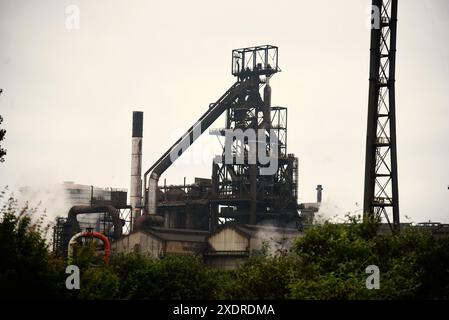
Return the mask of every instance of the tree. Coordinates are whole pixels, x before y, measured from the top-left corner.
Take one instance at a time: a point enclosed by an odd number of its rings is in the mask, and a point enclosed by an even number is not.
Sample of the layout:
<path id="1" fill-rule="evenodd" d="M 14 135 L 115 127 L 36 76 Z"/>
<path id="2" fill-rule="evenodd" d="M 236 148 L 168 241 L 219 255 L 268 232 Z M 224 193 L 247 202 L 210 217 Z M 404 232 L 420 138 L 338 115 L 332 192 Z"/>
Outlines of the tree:
<path id="1" fill-rule="evenodd" d="M 186 256 L 168 256 L 161 259 L 155 259 L 148 257 L 129 254 L 114 257 L 111 261 L 111 267 L 120 278 L 120 294 L 121 298 L 162 300 L 173 299 L 210 299 L 214 297 L 214 291 L 216 287 L 213 275 L 213 271 L 206 267 L 203 262 L 199 258 Z"/>
<path id="2" fill-rule="evenodd" d="M 293 254 L 287 254 L 289 255 L 253 256 L 231 275 L 232 285 L 227 285 L 226 289 L 223 295 L 225 299 L 248 299 L 252 300 L 265 299 L 288 299 L 290 295 L 290 290 L 289 285 L 293 279 L 300 277 L 298 273 L 298 268 L 301 264 L 299 257 Z"/>
<path id="3" fill-rule="evenodd" d="M 50 256 L 44 235 L 47 229 L 43 224 L 43 218 L 33 222 L 32 216 L 35 211 L 27 206 L 19 209 L 17 206 L 17 201 L 10 197 L 1 209 L 0 232 L 0 296 L 10 299 L 32 299 L 63 298 L 66 290 L 64 286 L 64 269 L 59 261 Z M 4 196 L 5 191 L 2 191 L 0 199 Z"/>
<path id="4" fill-rule="evenodd" d="M 6 150 L 3 148 L 2 147 L 0 143 L 0 162 L 4 162 L 4 157 L 6 154 Z M 4 140 L 6 134 L 6 130 L 4 129 L 0 129 L 0 142 Z M 3 121 L 3 118 L 0 114 L 0 125 L 1 125 Z M 2 88 L 1 90 L 0 88 L 0 95 L 3 91 Z"/>
<path id="5" fill-rule="evenodd" d="M 428 232 L 411 228 L 403 230 L 397 235 L 378 235 L 376 231 L 378 222 L 361 223 L 356 219 L 352 219 L 346 224 L 338 224 L 326 223 L 321 226 L 308 230 L 305 235 L 297 240 L 294 251 L 302 259 L 302 264 L 298 266 L 300 276 L 290 282 L 291 298 L 300 299 L 432 299 L 444 299 L 448 298 L 449 276 L 449 236 L 438 238 Z M 365 285 L 365 281 L 368 275 L 364 270 L 370 265 L 376 265 L 380 271 L 380 289 L 368 290 Z"/>
<path id="6" fill-rule="evenodd" d="M 158 259 L 138 254 L 112 255 L 109 265 L 104 265 L 96 254 L 95 241 L 87 242 L 77 250 L 74 262 L 80 269 L 80 290 L 67 290 L 65 286 L 67 260 L 57 258 L 49 253 L 45 238 L 48 226 L 43 225 L 43 218 L 35 219 L 36 210 L 27 207 L 18 209 L 16 200 L 10 197 L 0 211 L 0 299 L 2 294 L 11 299 L 36 298 L 81 299 L 150 299 L 154 300 L 181 299 L 193 300 L 202 299 L 333 299 L 344 300 L 367 299 L 449 299 L 449 236 L 436 237 L 418 229 L 404 229 L 399 234 L 387 235 L 378 235 L 377 230 L 380 222 L 376 219 L 362 223 L 359 217 L 349 217 L 344 224 L 325 223 L 307 230 L 296 242 L 291 251 L 276 255 L 268 254 L 268 247 L 264 246 L 264 254 L 250 257 L 247 262 L 236 270 L 229 271 L 209 268 L 200 258 L 187 256 L 168 256 Z M 376 265 L 380 271 L 380 288 L 369 290 L 366 286 L 366 267 Z M 6 191 L 0 193 L 1 199 Z"/>

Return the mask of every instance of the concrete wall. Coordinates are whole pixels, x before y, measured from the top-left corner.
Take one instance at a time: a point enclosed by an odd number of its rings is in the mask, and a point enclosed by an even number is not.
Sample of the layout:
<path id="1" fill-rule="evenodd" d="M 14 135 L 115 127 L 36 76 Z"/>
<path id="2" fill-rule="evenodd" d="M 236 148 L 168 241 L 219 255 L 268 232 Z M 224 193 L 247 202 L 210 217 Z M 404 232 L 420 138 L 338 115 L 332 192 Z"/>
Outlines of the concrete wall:
<path id="1" fill-rule="evenodd" d="M 202 252 L 204 247 L 204 243 L 193 242 L 183 241 L 167 241 L 166 246 L 166 254 L 169 255 L 171 254 L 176 255 L 194 255 Z"/>
<path id="2" fill-rule="evenodd" d="M 162 254 L 164 247 L 163 241 L 157 238 L 147 234 L 140 232 L 136 232 L 117 241 L 112 243 L 111 249 L 113 253 L 137 253 L 150 256 L 157 258 Z"/>
<path id="3" fill-rule="evenodd" d="M 208 241 L 213 250 L 218 251 L 247 251 L 249 248 L 249 243 L 248 238 L 239 233 L 235 230 L 230 228 L 226 228 L 211 236 Z"/>
<path id="4" fill-rule="evenodd" d="M 206 244 L 203 242 L 186 241 L 172 240 L 163 240 L 153 235 L 142 232 L 135 232 L 111 244 L 112 253 L 137 253 L 150 256 L 157 258 L 163 255 L 195 255 L 203 252 Z"/>

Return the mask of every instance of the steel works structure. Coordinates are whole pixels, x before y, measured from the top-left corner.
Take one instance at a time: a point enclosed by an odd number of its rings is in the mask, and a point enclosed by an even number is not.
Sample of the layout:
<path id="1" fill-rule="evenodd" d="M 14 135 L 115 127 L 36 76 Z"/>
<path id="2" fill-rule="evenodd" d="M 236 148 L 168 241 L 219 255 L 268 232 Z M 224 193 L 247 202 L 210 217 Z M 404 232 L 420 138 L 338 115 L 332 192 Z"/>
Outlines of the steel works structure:
<path id="1" fill-rule="evenodd" d="M 53 228 L 53 239 L 52 243 L 54 252 L 61 255 L 66 256 L 69 242 L 72 236 L 77 233 L 91 229 L 96 232 L 100 232 L 110 239 L 111 242 L 117 240 L 123 236 L 130 233 L 132 228 L 131 215 L 132 217 L 131 207 L 127 203 L 127 192 L 121 189 L 103 189 L 85 185 L 76 185 L 71 183 L 65 184 L 66 190 L 70 196 L 70 204 L 74 204 L 70 209 L 66 217 L 58 217 Z M 90 189 L 89 193 L 86 192 Z"/>
<path id="2" fill-rule="evenodd" d="M 158 216 L 165 227 L 186 228 L 195 228 L 215 230 L 219 223 L 231 220 L 239 224 L 256 224 L 266 219 L 275 225 L 299 225 L 297 198 L 297 185 L 298 167 L 297 158 L 287 152 L 287 109 L 283 107 L 271 107 L 271 90 L 268 79 L 281 70 L 278 66 L 278 48 L 270 45 L 232 50 L 232 73 L 238 79 L 216 102 L 211 104 L 207 110 L 193 126 L 147 170 L 144 176 L 144 189 L 146 214 L 135 224 L 146 225 L 156 222 Z M 224 112 L 226 116 L 225 128 L 212 130 L 209 133 L 225 138 L 222 154 L 215 157 L 212 166 L 212 179 L 189 186 L 158 186 L 159 177 Z"/>
<path id="3" fill-rule="evenodd" d="M 271 88 L 269 84 L 270 77 L 280 71 L 278 64 L 278 48 L 273 46 L 258 47 L 233 50 L 232 59 L 232 74 L 242 81 L 254 81 L 259 84 L 240 94 L 226 111 L 226 128 L 211 132 L 225 138 L 222 154 L 215 159 L 212 170 L 211 225 L 213 231 L 219 221 L 233 220 L 240 224 L 250 224 L 254 225 L 264 220 L 269 220 L 276 225 L 293 223 L 298 218 L 297 203 L 297 192 L 298 162 L 294 155 L 287 153 L 287 108 L 271 105 Z M 263 170 L 268 166 L 260 161 L 263 155 L 270 155 L 276 170 L 267 174 L 263 174 Z M 226 161 L 226 145 L 233 147 L 229 151 L 233 161 Z M 257 136 L 246 135 L 247 132 L 257 132 Z M 244 139 L 239 138 L 237 132 L 243 133 Z M 263 89 L 263 99 L 260 94 L 259 87 Z M 251 139 L 257 139 L 253 145 Z"/>
<path id="4" fill-rule="evenodd" d="M 396 133 L 395 79 L 396 51 L 397 21 L 398 0 L 372 0 L 374 16 L 371 37 L 370 62 L 369 95 L 365 167 L 364 208 L 365 219 L 374 215 L 385 217 L 392 230 L 398 231 L 400 225 L 399 210 L 397 162 Z"/>

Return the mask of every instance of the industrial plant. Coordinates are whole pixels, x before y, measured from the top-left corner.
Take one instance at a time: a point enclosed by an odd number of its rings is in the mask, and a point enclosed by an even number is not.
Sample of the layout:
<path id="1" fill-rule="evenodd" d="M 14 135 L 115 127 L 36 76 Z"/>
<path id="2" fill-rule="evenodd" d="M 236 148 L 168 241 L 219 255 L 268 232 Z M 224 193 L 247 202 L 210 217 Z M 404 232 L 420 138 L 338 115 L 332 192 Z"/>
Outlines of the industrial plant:
<path id="1" fill-rule="evenodd" d="M 293 239 L 298 236 L 304 224 L 301 211 L 308 222 L 318 209 L 318 203 L 304 205 L 298 204 L 298 158 L 287 149 L 287 108 L 272 104 L 270 78 L 280 72 L 278 61 L 278 48 L 271 45 L 232 50 L 232 75 L 236 77 L 236 82 L 215 102 L 210 104 L 203 115 L 143 174 L 142 167 L 144 113 L 138 110 L 132 113 L 132 139 L 130 203 L 126 203 L 127 195 L 125 191 L 110 190 L 105 197 L 98 197 L 94 187 L 66 185 L 72 196 L 78 192 L 84 195 L 83 202 L 72 207 L 66 217 L 58 218 L 54 231 L 53 243 L 54 251 L 67 255 L 74 242 L 70 240 L 86 230 L 107 235 L 113 253 L 140 253 L 158 257 L 169 255 L 201 255 L 211 265 L 223 268 L 235 268 L 241 259 L 260 252 L 265 241 L 275 244 L 278 250 L 288 250 Z M 209 129 L 209 134 L 218 136 L 223 139 L 222 152 L 211 160 L 211 177 L 196 177 L 193 184 L 167 185 L 159 182 L 161 176 L 187 149 L 202 134 Z M 223 128 L 209 128 L 223 113 L 226 119 Z M 318 202 L 320 202 L 322 186 L 318 186 Z M 86 217 L 94 217 L 86 222 Z"/>
<path id="2" fill-rule="evenodd" d="M 94 187 L 68 185 L 72 195 L 79 193 L 86 195 L 63 216 L 57 219 L 53 237 L 53 250 L 58 254 L 71 257 L 75 244 L 95 236 L 103 242 L 106 254 L 137 253 L 159 258 L 169 255 L 193 255 L 202 257 L 208 265 L 223 269 L 234 269 L 249 256 L 260 254 L 267 242 L 274 252 L 288 251 L 293 242 L 312 221 L 321 203 L 323 186 L 318 184 L 316 202 L 298 203 L 298 173 L 300 166 L 293 150 L 288 149 L 288 108 L 272 102 L 270 79 L 280 73 L 279 48 L 270 44 L 232 50 L 232 73 L 236 82 L 214 102 L 204 108 L 204 112 L 182 136 L 149 168 L 142 168 L 142 153 L 152 148 L 143 141 L 143 130 L 146 130 L 143 111 L 135 111 L 132 115 L 131 160 L 129 202 L 125 190 L 110 190 L 101 194 Z M 397 167 L 395 97 L 395 80 L 397 1 L 379 1 L 372 1 L 382 9 L 378 28 L 372 28 L 371 36 L 368 116 L 366 150 L 364 209 L 365 218 L 380 216 L 385 219 L 384 232 L 397 232 L 408 225 L 400 223 Z M 195 177 L 193 184 L 169 185 L 162 178 L 165 171 L 205 132 L 220 138 L 223 150 L 210 161 L 211 175 L 207 177 Z M 447 225 L 422 225 L 438 233 L 447 231 Z M 224 127 L 210 128 L 221 115 L 225 115 Z"/>

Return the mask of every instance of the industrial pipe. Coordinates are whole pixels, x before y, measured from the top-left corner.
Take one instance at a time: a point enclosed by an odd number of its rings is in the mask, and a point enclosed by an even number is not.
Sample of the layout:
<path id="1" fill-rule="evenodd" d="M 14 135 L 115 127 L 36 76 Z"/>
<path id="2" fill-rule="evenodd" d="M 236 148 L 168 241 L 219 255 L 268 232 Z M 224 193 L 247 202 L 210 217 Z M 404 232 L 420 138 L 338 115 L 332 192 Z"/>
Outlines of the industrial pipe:
<path id="1" fill-rule="evenodd" d="M 271 127 L 271 88 L 269 84 L 269 78 L 267 78 L 263 93 L 264 99 L 264 103 L 263 120 L 266 129 L 270 129 Z"/>
<path id="2" fill-rule="evenodd" d="M 149 179 L 148 194 L 148 212 L 151 216 L 156 214 L 157 200 L 157 191 L 159 176 L 156 172 L 152 172 Z"/>
<path id="3" fill-rule="evenodd" d="M 110 205 L 106 206 L 87 206 L 77 205 L 79 206 L 74 206 L 69 210 L 67 222 L 69 223 L 73 231 L 71 232 L 79 232 L 80 228 L 79 224 L 76 218 L 78 214 L 88 214 L 95 213 L 108 212 L 111 216 L 114 227 L 114 238 L 117 240 L 122 237 L 122 233 L 123 221 L 121 220 L 116 208 Z"/>
<path id="4" fill-rule="evenodd" d="M 73 261 L 73 254 L 74 250 L 73 248 L 78 238 L 85 237 L 94 237 L 99 239 L 102 240 L 104 247 L 105 254 L 104 255 L 104 260 L 105 264 L 109 264 L 110 250 L 110 243 L 108 238 L 104 235 L 98 232 L 81 232 L 76 234 L 70 239 L 68 247 L 68 260 L 70 265 Z"/>
<path id="5" fill-rule="evenodd" d="M 245 90 L 249 90 L 260 84 L 260 79 L 257 77 L 234 83 L 200 118 L 193 126 L 166 151 L 163 156 L 157 160 L 144 174 L 144 184 L 145 202 L 148 214 L 156 214 L 157 202 L 157 187 L 159 178 L 165 170 L 167 170 L 176 159 L 172 159 L 170 156 L 174 149 L 176 152 L 178 158 L 203 132 L 208 129 L 211 124 L 228 108 L 230 103 L 240 95 Z M 148 185 L 148 193 L 146 193 L 147 181 L 148 174 L 150 174 Z"/>

